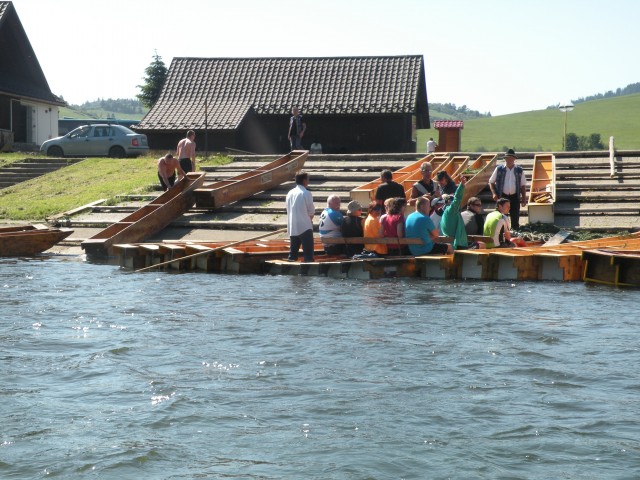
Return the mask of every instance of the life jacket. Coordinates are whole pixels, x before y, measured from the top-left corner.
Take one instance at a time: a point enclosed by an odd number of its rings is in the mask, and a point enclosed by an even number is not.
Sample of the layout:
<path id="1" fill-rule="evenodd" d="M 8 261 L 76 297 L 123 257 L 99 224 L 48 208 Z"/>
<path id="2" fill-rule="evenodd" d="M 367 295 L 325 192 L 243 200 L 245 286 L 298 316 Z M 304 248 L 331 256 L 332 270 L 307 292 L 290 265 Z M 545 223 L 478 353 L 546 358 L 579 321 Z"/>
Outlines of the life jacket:
<path id="1" fill-rule="evenodd" d="M 503 190 L 507 169 L 505 165 L 501 165 L 497 167 L 496 188 L 496 193 L 498 197 L 502 196 Z M 514 169 L 516 185 L 516 190 L 515 194 L 519 194 L 522 183 L 523 170 L 521 166 L 515 164 Z"/>

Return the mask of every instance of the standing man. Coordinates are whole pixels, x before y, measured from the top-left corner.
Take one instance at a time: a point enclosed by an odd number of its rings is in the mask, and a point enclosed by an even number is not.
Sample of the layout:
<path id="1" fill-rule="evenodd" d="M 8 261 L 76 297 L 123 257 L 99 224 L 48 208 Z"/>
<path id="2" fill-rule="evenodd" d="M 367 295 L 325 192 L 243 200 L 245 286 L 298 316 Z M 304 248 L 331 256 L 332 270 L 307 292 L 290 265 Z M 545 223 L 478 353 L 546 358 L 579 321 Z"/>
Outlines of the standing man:
<path id="1" fill-rule="evenodd" d="M 303 118 L 299 111 L 298 107 L 292 107 L 292 115 L 290 119 L 290 123 L 289 127 L 288 136 L 291 146 L 291 150 L 298 150 L 302 149 L 302 139 L 306 130 L 306 123 Z"/>
<path id="2" fill-rule="evenodd" d="M 174 186 L 176 179 L 176 170 L 178 171 L 179 177 L 179 181 L 184 178 L 185 174 L 178 161 L 172 154 L 166 154 L 165 156 L 160 158 L 157 163 L 158 175 L 163 191 L 165 191 Z"/>
<path id="3" fill-rule="evenodd" d="M 427 143 L 427 153 L 434 153 L 438 145 L 437 144 L 432 137 L 431 137 Z"/>
<path id="4" fill-rule="evenodd" d="M 314 249 L 313 226 L 312 220 L 315 213 L 315 209 L 311 192 L 307 189 L 309 182 L 309 175 L 305 172 L 298 172 L 295 177 L 296 186 L 287 193 L 286 200 L 287 222 L 287 228 L 290 239 L 290 252 L 288 258 L 289 261 L 297 261 L 299 249 L 302 245 L 304 262 L 314 262 Z"/>
<path id="5" fill-rule="evenodd" d="M 177 146 L 176 156 L 179 160 L 182 169 L 186 174 L 192 171 L 196 171 L 196 158 L 195 154 L 196 146 L 195 139 L 196 135 L 193 130 L 189 130 L 185 138 L 180 141 Z"/>
<path id="6" fill-rule="evenodd" d="M 496 167 L 489 180 L 489 184 L 494 202 L 501 198 L 505 198 L 509 200 L 512 207 L 510 210 L 511 227 L 517 231 L 520 227 L 519 221 L 520 211 L 520 205 L 524 208 L 527 204 L 526 190 L 527 186 L 527 181 L 522 167 L 514 163 L 517 157 L 513 149 L 508 149 L 505 155 L 505 165 L 501 165 Z"/>

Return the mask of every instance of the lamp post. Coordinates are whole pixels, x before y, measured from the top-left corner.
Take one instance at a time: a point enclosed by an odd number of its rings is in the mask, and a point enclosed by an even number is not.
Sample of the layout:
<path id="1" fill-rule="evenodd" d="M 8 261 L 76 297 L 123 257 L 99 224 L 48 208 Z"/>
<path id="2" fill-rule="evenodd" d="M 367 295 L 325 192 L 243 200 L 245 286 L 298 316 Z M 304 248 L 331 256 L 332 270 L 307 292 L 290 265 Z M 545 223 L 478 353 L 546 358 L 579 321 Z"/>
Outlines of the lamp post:
<path id="1" fill-rule="evenodd" d="M 563 150 L 566 151 L 566 147 L 567 125 L 567 113 L 573 110 L 574 106 L 571 102 L 566 102 L 558 107 L 560 111 L 564 113 L 564 129 L 563 146 Z"/>

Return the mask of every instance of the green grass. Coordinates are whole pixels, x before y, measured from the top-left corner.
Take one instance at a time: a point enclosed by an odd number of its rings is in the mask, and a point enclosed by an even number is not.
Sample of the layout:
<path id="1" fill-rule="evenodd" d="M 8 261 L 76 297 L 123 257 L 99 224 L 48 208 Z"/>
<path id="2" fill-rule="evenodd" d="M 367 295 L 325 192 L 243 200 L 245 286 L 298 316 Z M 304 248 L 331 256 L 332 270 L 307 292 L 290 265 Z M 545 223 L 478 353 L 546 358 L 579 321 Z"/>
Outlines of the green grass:
<path id="1" fill-rule="evenodd" d="M 97 119 L 107 119 L 109 116 L 114 115 L 116 119 L 123 120 L 141 120 L 144 114 L 130 114 L 110 111 L 98 108 L 88 108 L 82 111 L 66 107 L 59 107 L 59 118 L 88 119 L 94 120 Z"/>
<path id="2" fill-rule="evenodd" d="M 461 137 L 462 151 L 471 152 L 490 151 L 500 152 L 512 147 L 517 151 L 562 151 L 565 114 L 555 109 L 549 109 L 485 118 L 465 120 Z M 640 150 L 640 114 L 640 94 L 630 95 L 586 102 L 577 104 L 572 112 L 567 113 L 567 133 L 574 133 L 579 136 L 587 136 L 593 133 L 599 133 L 603 144 L 608 149 L 609 137 L 614 136 L 616 149 L 625 150 Z M 425 151 L 428 138 L 438 139 L 438 131 L 432 128 L 428 130 L 418 130 L 418 151 Z"/>
<path id="3" fill-rule="evenodd" d="M 0 190 L 0 219 L 42 221 L 49 217 L 104 198 L 108 204 L 117 203 L 115 199 L 117 195 L 147 192 L 157 183 L 156 163 L 161 154 L 154 152 L 146 156 L 132 159 L 91 158 L 49 174 Z M 197 158 L 198 165 L 214 165 L 230 163 L 231 159 L 225 156 L 212 156 L 207 159 Z M 0 154 L 1 161 L 9 154 Z"/>

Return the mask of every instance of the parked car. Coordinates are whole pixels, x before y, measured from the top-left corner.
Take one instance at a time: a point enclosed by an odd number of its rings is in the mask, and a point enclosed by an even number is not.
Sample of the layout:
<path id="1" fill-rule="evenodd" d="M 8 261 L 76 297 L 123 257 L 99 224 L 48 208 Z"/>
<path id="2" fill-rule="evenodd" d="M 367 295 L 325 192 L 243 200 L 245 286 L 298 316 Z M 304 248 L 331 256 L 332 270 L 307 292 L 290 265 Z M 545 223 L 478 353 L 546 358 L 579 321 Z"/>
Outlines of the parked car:
<path id="1" fill-rule="evenodd" d="M 128 156 L 137 156 L 147 153 L 149 149 L 146 135 L 136 133 L 128 128 L 121 125 L 111 124 L 95 124 L 80 126 L 63 136 L 44 141 L 39 150 L 49 156 L 57 157 L 72 156 L 107 156 L 117 158 L 122 158 Z"/>

